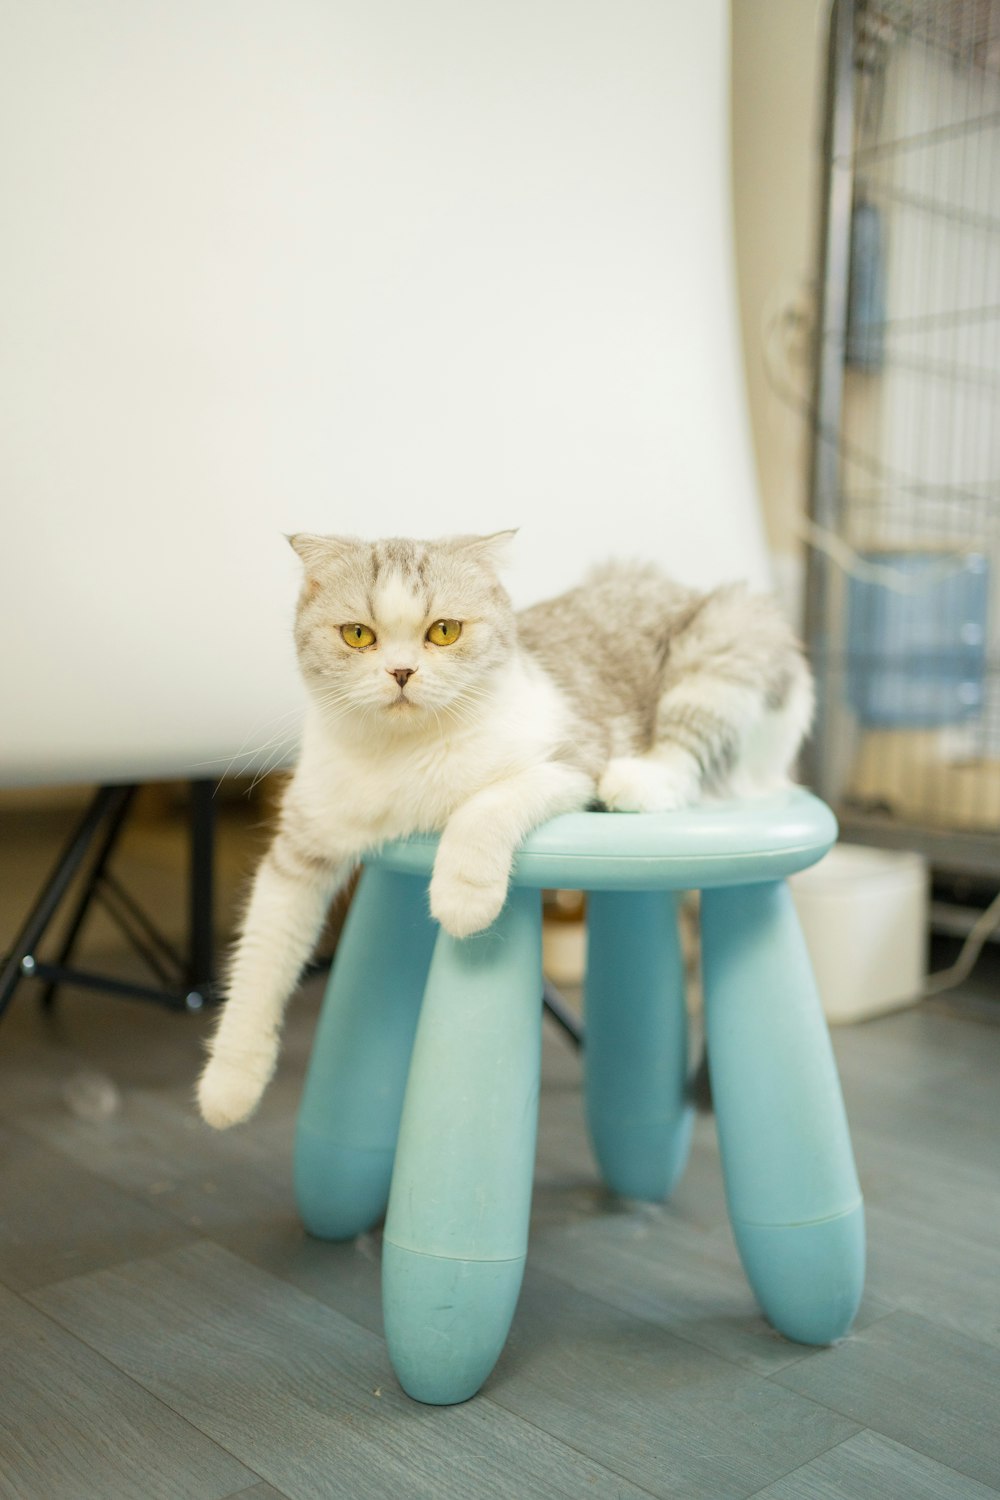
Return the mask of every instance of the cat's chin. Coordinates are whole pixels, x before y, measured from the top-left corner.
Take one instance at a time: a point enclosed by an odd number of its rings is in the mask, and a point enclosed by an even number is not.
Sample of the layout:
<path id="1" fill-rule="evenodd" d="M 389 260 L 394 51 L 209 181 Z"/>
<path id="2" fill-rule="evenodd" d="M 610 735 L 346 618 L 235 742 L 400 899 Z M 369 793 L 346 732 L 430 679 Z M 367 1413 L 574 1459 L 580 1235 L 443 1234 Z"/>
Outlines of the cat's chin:
<path id="1" fill-rule="evenodd" d="M 451 704 L 427 704 L 407 698 L 393 700 L 379 710 L 377 720 L 386 733 L 404 738 L 439 735 L 444 728 L 458 727 L 459 715 Z"/>
<path id="2" fill-rule="evenodd" d="M 410 699 L 394 699 L 381 707 L 378 714 L 378 721 L 387 732 L 409 735 L 434 722 L 434 716 L 422 705 Z"/>

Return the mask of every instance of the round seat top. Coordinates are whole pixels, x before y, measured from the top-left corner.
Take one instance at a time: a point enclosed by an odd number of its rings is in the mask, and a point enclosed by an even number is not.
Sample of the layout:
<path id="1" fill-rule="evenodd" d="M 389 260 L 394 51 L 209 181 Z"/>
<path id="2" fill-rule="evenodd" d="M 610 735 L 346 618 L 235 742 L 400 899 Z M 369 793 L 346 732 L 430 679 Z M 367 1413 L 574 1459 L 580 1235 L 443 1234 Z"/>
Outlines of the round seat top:
<path id="1" fill-rule="evenodd" d="M 533 831 L 517 851 L 511 881 L 524 886 L 586 890 L 700 889 L 780 879 L 817 862 L 833 844 L 838 833 L 835 817 L 825 804 L 801 788 L 792 787 L 761 799 L 708 803 L 667 813 L 649 814 L 590 811 L 557 816 Z M 431 875 L 439 835 L 426 835 L 386 844 L 367 860 L 401 873 Z"/>

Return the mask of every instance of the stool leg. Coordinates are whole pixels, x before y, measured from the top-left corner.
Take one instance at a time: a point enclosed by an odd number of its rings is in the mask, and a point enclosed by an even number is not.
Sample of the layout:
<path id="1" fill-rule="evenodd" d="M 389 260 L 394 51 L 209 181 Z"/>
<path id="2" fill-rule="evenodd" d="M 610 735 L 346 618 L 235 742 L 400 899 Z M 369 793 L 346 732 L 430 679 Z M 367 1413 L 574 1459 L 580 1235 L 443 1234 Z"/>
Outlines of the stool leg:
<path id="1" fill-rule="evenodd" d="M 387 1201 L 402 1101 L 414 1033 L 436 930 L 428 915 L 426 879 L 384 871 L 376 866 L 364 871 L 341 937 L 313 1045 L 296 1132 L 294 1174 L 297 1202 L 307 1230 L 324 1239 L 347 1239 L 365 1231 L 382 1216 Z"/>
<path id="2" fill-rule="evenodd" d="M 708 1053 L 730 1217 L 743 1264 L 764 1314 L 782 1334 L 804 1344 L 826 1344 L 846 1334 L 857 1311 L 864 1281 L 864 1214 L 837 1072 L 808 955 L 788 888 L 781 882 L 702 892 L 702 936 Z"/>
<path id="3" fill-rule="evenodd" d="M 586 1118 L 594 1152 L 605 1181 L 616 1193 L 657 1202 L 668 1196 L 683 1172 L 690 1145 L 693 1113 L 688 1100 L 687 1020 L 683 962 L 678 938 L 675 896 L 670 892 L 640 893 L 598 892 L 588 895 L 588 955 L 585 988 L 586 1045 L 584 1050 Z"/>
<path id="4" fill-rule="evenodd" d="M 540 892 L 514 888 L 496 924 L 485 933 L 460 941 L 441 931 L 436 944 L 410 1069 L 383 1243 L 383 1305 L 388 1350 L 401 1385 L 413 1398 L 432 1404 L 453 1404 L 472 1397 L 489 1374 L 503 1347 L 520 1291 L 526 1250 L 537 1120 L 541 1030 Z"/>

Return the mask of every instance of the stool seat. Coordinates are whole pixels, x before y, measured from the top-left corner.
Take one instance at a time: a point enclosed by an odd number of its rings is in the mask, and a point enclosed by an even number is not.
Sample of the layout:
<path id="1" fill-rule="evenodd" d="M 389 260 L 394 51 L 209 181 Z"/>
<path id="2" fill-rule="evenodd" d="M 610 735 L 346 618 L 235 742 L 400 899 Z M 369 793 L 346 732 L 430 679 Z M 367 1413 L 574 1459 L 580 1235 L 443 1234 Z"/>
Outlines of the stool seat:
<path id="1" fill-rule="evenodd" d="M 660 814 L 590 811 L 557 816 L 529 835 L 517 855 L 511 878 L 514 885 L 552 889 L 611 890 L 702 889 L 780 879 L 816 863 L 833 845 L 838 831 L 834 815 L 824 803 L 801 788 L 791 787 L 761 799 L 711 803 Z M 370 861 L 397 872 L 430 876 L 439 836 L 416 836 L 383 846 Z"/>
<path id="2" fill-rule="evenodd" d="M 790 788 L 760 800 L 704 805 L 661 815 L 587 812 L 557 817 L 531 833 L 518 854 L 506 904 L 489 931 L 458 940 L 431 920 L 427 890 L 439 839 L 421 836 L 383 846 L 368 859 L 340 941 L 313 1047 L 296 1134 L 295 1192 L 305 1226 L 319 1238 L 348 1239 L 383 1221 L 383 1310 L 389 1358 L 405 1391 L 424 1403 L 451 1404 L 475 1395 L 499 1358 L 517 1302 L 527 1250 L 540 1068 L 542 888 L 587 891 L 588 952 L 585 991 L 584 1105 L 596 1166 L 613 1192 L 648 1201 L 667 1199 L 686 1165 L 692 1126 L 684 962 L 676 921 L 677 891 L 700 890 L 701 954 L 708 1056 L 730 1222 L 747 1277 L 765 1316 L 786 1337 L 807 1344 L 831 1343 L 849 1330 L 860 1300 L 864 1270 L 864 1214 L 834 1060 L 808 956 L 785 877 L 821 859 L 837 835 L 833 813 L 807 791 Z"/>

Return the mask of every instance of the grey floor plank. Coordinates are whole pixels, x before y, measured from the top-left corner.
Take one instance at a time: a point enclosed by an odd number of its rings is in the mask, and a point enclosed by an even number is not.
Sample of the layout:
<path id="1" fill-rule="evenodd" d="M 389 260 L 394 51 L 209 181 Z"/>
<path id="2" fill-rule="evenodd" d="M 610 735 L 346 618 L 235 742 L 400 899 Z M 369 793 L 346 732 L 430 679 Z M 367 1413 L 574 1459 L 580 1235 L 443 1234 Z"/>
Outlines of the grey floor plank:
<path id="1" fill-rule="evenodd" d="M 213 1131 L 196 1117 L 194 1106 L 162 1090 L 130 1088 L 123 1093 L 120 1107 L 111 1118 L 97 1120 L 77 1119 L 69 1109 L 50 1106 L 26 1110 L 18 1118 L 18 1128 L 102 1179 L 155 1203 L 156 1207 L 186 1220 L 199 1212 L 212 1212 L 208 1200 L 221 1194 L 246 1205 L 251 1213 L 264 1211 L 275 1203 L 291 1201 L 286 1176 L 260 1170 L 275 1154 L 269 1140 L 264 1146 L 260 1122 L 252 1132 Z"/>
<path id="2" fill-rule="evenodd" d="M 759 1312 L 731 1238 L 706 1233 L 676 1216 L 672 1205 L 618 1204 L 616 1210 L 584 1222 L 543 1226 L 532 1236 L 531 1263 L 585 1293 L 670 1330 L 673 1334 L 764 1375 L 801 1359 L 804 1350 L 776 1333 Z M 862 1328 L 893 1309 L 869 1294 L 855 1324 Z"/>
<path id="3" fill-rule="evenodd" d="M 205 1059 L 205 1045 L 218 1013 L 180 1014 L 102 994 L 67 990 L 52 1018 L 37 1010 L 30 992 L 16 998 L 4 1020 L 0 1064 L 0 1117 L 34 1130 L 52 1132 L 75 1121 L 65 1099 L 66 1083 L 83 1069 L 107 1077 L 118 1089 L 126 1125 L 134 1102 L 160 1106 L 162 1126 L 172 1113 L 168 1135 L 161 1140 L 150 1134 L 146 1142 L 155 1157 L 177 1164 L 180 1159 L 172 1148 L 183 1143 L 191 1151 L 191 1133 L 197 1138 L 193 1149 L 209 1156 L 229 1157 L 265 1144 L 274 1130 L 286 1132 L 301 1088 L 302 1071 L 308 1055 L 322 988 L 314 979 L 294 998 L 278 1072 L 254 1121 L 234 1133 L 212 1132 L 200 1122 L 195 1105 L 195 1084 Z"/>
<path id="4" fill-rule="evenodd" d="M 296 1214 L 276 1215 L 260 1223 L 214 1231 L 212 1239 L 262 1270 L 310 1295 L 380 1338 L 382 1334 L 381 1277 L 381 1240 L 378 1231 L 345 1243 L 324 1242 L 308 1236 Z"/>
<path id="5" fill-rule="evenodd" d="M 262 1483 L 225 1498 L 228 1500 L 287 1500 L 287 1497 L 266 1483 Z"/>
<path id="6" fill-rule="evenodd" d="M 0 1289 L 0 1389 L 0 1492 L 6 1500 L 149 1500 L 218 1500 L 254 1483 L 257 1476 L 170 1409 L 16 1295 Z"/>
<path id="7" fill-rule="evenodd" d="M 582 1061 L 578 1053 L 566 1056 L 566 1044 L 557 1036 L 548 1037 L 543 1054 L 543 1085 L 540 1108 L 538 1153 L 535 1178 L 535 1219 L 540 1225 L 548 1216 L 546 1194 L 558 1194 L 554 1206 L 558 1216 L 567 1208 L 575 1209 L 579 1218 L 607 1212 L 615 1199 L 602 1185 L 587 1140 L 580 1094 Z M 713 1118 L 700 1116 L 695 1121 L 689 1164 L 670 1201 L 673 1216 L 699 1230 L 717 1230 L 729 1223 Z M 580 1195 L 575 1204 L 565 1196 L 572 1193 Z"/>
<path id="8" fill-rule="evenodd" d="M 185 1017 L 139 1006 L 132 1040 L 122 1022 L 121 1002 L 99 999 L 84 1012 L 65 999 L 58 1024 L 62 1041 L 51 1056 L 46 1052 L 44 1020 L 31 1010 L 12 1013 L 5 1024 L 0 1053 L 0 1099 L 18 1130 L 100 1179 L 145 1202 L 166 1220 L 173 1220 L 197 1234 L 240 1226 L 292 1208 L 291 1161 L 295 1115 L 321 989 L 314 981 L 297 1000 L 280 1070 L 255 1119 L 236 1131 L 216 1132 L 201 1122 L 195 1107 L 194 1085 L 204 1058 L 204 1040 L 213 1019 Z M 119 1106 L 108 1118 L 80 1118 L 66 1103 L 66 1085 L 82 1069 L 98 1073 L 115 1084 Z M 147 1052 L 159 1056 L 163 1074 L 142 1061 Z"/>
<path id="9" fill-rule="evenodd" d="M 967 1110 L 967 1088 L 989 1090 L 991 1076 L 1000 1056 L 1000 1028 L 965 1019 L 925 1004 L 912 1006 L 858 1025 L 832 1027 L 831 1033 L 837 1058 L 851 1077 L 854 1094 L 859 1100 L 866 1081 L 871 1099 L 891 1099 L 894 1103 L 912 1100 L 916 1105 L 935 1095 L 934 1110 L 941 1117 L 960 1118 Z"/>
<path id="10" fill-rule="evenodd" d="M 914 1147 L 918 1142 L 936 1165 L 978 1169 L 996 1177 L 994 1144 L 982 1121 L 998 1118 L 996 1079 L 1000 1070 L 1000 1027 L 974 1023 L 919 1007 L 860 1026 L 835 1028 L 832 1037 L 841 1066 L 851 1125 L 860 1140 Z"/>
<path id="11" fill-rule="evenodd" d="M 875 1433 L 863 1431 L 758 1493 L 754 1500 L 872 1500 L 876 1496 L 881 1500 L 993 1500 L 997 1491 Z"/>
<path id="12" fill-rule="evenodd" d="M 779 1386 L 654 1326 L 568 1288 L 529 1265 L 522 1299 L 508 1346 L 486 1390 L 493 1400 L 573 1446 L 583 1447 L 602 1463 L 655 1495 L 677 1500 L 740 1500 L 853 1433 L 858 1425 L 809 1400 L 775 1401 Z"/>
<path id="13" fill-rule="evenodd" d="M 835 1348 L 816 1352 L 771 1377 L 775 1383 L 821 1402 L 858 1423 L 986 1485 L 996 1484 L 1000 1473 L 1000 1429 L 998 1397 L 1000 1390 L 1000 1351 L 907 1312 L 894 1312 Z"/>
<path id="14" fill-rule="evenodd" d="M 964 1221 L 956 1209 L 954 1217 L 943 1211 L 929 1219 L 872 1206 L 868 1210 L 869 1250 L 868 1282 L 873 1294 L 945 1327 L 989 1343 L 1000 1350 L 1000 1193 L 996 1182 L 983 1192 L 987 1201 L 992 1200 L 996 1222 L 994 1241 L 987 1245 L 979 1235 L 966 1235 Z"/>
<path id="15" fill-rule="evenodd" d="M 961 1139 L 948 1147 L 936 1138 L 929 1120 L 922 1131 L 912 1130 L 906 1140 L 895 1139 L 890 1129 L 856 1127 L 858 1166 L 867 1203 L 913 1221 L 960 1231 L 963 1238 L 990 1249 L 997 1244 L 998 1211 L 996 1202 L 1000 1173 L 995 1157 L 984 1164 L 972 1159 L 982 1148 L 980 1137 L 989 1136 L 992 1123 L 1000 1116 L 995 1098 L 962 1126 Z"/>
<path id="16" fill-rule="evenodd" d="M 77 1166 L 71 1160 L 10 1126 L 0 1125 L 0 1157 L 3 1179 L 3 1212 L 0 1216 L 0 1282 L 15 1290 L 23 1290 L 187 1241 L 193 1236 L 172 1218 Z"/>
<path id="17" fill-rule="evenodd" d="M 510 1494 L 547 1500 L 591 1494 L 641 1500 L 642 1490 L 487 1399 L 445 1409 L 423 1407 L 403 1396 L 393 1380 L 382 1340 L 319 1303 L 207 1241 L 166 1254 L 71 1280 L 32 1295 L 37 1305 L 228 1449 L 291 1500 L 374 1500 L 397 1494 L 415 1500 L 509 1500 Z"/>

